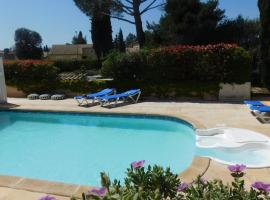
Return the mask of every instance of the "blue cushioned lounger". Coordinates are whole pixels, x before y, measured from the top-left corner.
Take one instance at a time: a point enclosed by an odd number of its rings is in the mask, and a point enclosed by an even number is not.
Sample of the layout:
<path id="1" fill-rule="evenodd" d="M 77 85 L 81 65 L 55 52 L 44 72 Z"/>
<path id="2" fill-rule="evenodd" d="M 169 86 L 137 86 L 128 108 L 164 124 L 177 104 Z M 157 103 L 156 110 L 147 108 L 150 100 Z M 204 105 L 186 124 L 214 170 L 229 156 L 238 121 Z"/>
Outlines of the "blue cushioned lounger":
<path id="1" fill-rule="evenodd" d="M 140 97 L 141 93 L 140 89 L 134 89 L 121 93 L 113 95 L 104 96 L 100 97 L 97 97 L 98 101 L 100 102 L 101 106 L 103 106 L 108 103 L 114 102 L 115 104 L 116 105 L 119 100 L 127 101 L 125 100 L 130 99 L 134 102 L 132 103 L 137 103 Z M 138 96 L 135 98 L 133 97 Z"/>
<path id="2" fill-rule="evenodd" d="M 244 101 L 245 104 L 251 106 L 266 106 L 260 101 Z"/>
<path id="3" fill-rule="evenodd" d="M 110 88 L 106 88 L 108 89 L 105 89 L 96 93 L 89 94 L 81 96 L 75 96 L 74 99 L 79 103 L 77 104 L 81 105 L 85 102 L 87 104 L 89 104 L 88 100 L 92 100 L 92 103 L 94 103 L 97 98 L 100 97 L 113 94 L 114 92 L 115 94 L 115 89 Z"/>

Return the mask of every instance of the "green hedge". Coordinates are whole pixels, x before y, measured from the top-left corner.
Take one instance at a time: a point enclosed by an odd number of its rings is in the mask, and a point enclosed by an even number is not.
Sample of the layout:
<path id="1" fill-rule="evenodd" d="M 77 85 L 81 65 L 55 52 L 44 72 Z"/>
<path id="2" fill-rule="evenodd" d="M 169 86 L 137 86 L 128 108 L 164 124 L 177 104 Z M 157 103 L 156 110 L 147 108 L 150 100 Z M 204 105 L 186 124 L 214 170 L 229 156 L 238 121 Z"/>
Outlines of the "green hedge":
<path id="1" fill-rule="evenodd" d="M 46 61 L 27 60 L 23 61 L 14 61 L 4 62 L 4 67 L 6 80 L 8 85 L 16 86 L 18 89 L 23 91 L 27 93 L 40 92 L 49 92 L 56 89 L 57 83 L 58 72 L 59 72 L 58 68 L 54 66 L 52 62 Z"/>
<path id="2" fill-rule="evenodd" d="M 159 84 L 164 82 L 175 83 L 179 83 L 187 81 L 236 83 L 242 83 L 250 81 L 251 65 L 251 59 L 249 53 L 242 48 L 235 45 L 217 44 L 219 45 L 197 46 L 179 46 L 169 47 L 151 50 L 145 50 L 137 52 L 124 54 L 113 52 L 103 63 L 101 72 L 104 76 L 111 77 L 116 81 L 120 82 L 124 81 L 133 82 L 142 82 L 154 84 Z"/>
<path id="3" fill-rule="evenodd" d="M 98 61 L 99 60 L 91 60 L 60 60 L 54 61 L 54 65 L 58 68 L 59 68 L 60 72 L 68 72 L 80 70 L 91 70 L 100 69 L 101 65 Z"/>

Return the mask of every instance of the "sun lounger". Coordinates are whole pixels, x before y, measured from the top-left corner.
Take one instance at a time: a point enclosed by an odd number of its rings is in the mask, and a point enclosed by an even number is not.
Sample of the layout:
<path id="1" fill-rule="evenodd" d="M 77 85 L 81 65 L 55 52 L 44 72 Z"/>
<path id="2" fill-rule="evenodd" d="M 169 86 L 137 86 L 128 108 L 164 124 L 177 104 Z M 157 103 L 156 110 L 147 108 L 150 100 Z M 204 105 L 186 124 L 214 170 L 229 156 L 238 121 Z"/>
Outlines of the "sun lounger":
<path id="1" fill-rule="evenodd" d="M 269 123 L 270 121 L 270 106 L 261 106 L 259 107 L 255 106 L 251 106 L 250 108 L 251 110 L 258 119 L 259 119 L 264 123 Z"/>
<path id="2" fill-rule="evenodd" d="M 266 106 L 260 101 L 244 101 L 245 104 L 249 106 L 247 107 L 254 106 Z"/>
<path id="3" fill-rule="evenodd" d="M 99 97 L 97 98 L 101 105 L 102 106 L 104 106 L 105 104 L 109 104 L 113 101 L 115 106 L 117 104 L 119 100 L 121 100 L 125 101 L 129 99 L 132 100 L 133 103 L 137 103 L 140 97 L 141 93 L 142 92 L 138 89 L 134 89 L 132 90 L 131 90 L 118 94 L 106 96 Z"/>
<path id="4" fill-rule="evenodd" d="M 80 106 L 85 102 L 87 106 L 89 103 L 88 99 L 89 100 L 93 100 L 92 101 L 93 104 L 97 98 L 100 97 L 113 94 L 114 92 L 115 94 L 115 89 L 114 89 L 109 88 L 105 89 L 96 93 L 89 94 L 85 95 L 79 96 L 74 97 L 74 98 L 78 103 L 79 107 Z"/>

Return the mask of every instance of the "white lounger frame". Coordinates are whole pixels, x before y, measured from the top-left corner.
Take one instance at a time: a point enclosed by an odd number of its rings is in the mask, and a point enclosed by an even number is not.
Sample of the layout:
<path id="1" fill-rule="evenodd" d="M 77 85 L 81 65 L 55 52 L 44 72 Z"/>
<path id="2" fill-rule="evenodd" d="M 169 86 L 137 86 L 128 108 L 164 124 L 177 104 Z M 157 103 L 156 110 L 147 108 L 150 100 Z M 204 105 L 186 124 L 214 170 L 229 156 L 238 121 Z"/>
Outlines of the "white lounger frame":
<path id="1" fill-rule="evenodd" d="M 254 113 L 254 115 L 264 123 L 270 123 L 270 113 L 268 112 L 261 112 L 257 110 L 253 110 L 252 113 Z"/>

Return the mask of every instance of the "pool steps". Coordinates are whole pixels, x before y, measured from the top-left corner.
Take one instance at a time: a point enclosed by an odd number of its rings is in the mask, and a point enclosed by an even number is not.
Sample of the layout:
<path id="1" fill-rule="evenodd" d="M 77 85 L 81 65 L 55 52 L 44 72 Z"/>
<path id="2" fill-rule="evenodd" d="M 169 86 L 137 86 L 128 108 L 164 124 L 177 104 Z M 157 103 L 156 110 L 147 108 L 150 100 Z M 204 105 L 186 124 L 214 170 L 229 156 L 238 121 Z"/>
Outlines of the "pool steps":
<path id="1" fill-rule="evenodd" d="M 234 128 L 220 127 L 221 128 L 203 129 L 196 129 L 196 145 L 198 148 L 209 149 L 214 149 L 222 151 L 229 151 L 237 153 L 238 152 L 249 150 L 255 151 L 262 156 L 266 162 L 261 163 L 261 165 L 249 165 L 248 168 L 261 168 L 270 166 L 270 138 L 262 134 L 252 131 L 238 128 Z M 211 157 L 211 159 L 215 160 L 224 164 L 233 164 L 216 158 Z"/>

